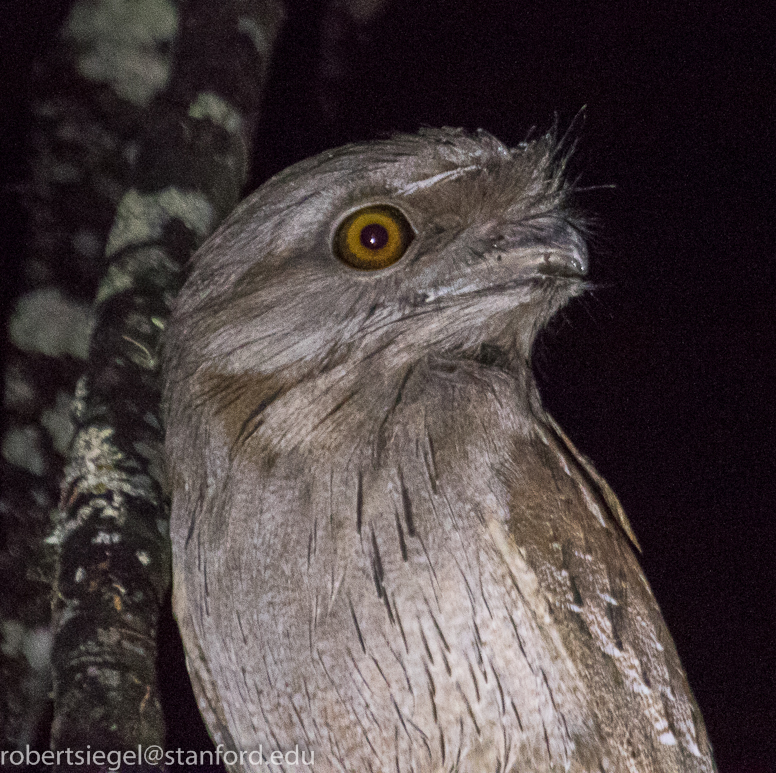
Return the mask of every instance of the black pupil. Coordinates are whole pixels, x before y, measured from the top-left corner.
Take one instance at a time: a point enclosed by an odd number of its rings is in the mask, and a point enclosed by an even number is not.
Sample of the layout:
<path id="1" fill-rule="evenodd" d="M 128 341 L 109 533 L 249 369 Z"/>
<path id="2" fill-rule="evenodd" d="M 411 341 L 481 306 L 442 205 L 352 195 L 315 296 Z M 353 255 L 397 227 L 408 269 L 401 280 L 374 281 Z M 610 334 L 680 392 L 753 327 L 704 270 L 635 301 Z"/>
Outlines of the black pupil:
<path id="1" fill-rule="evenodd" d="M 365 226 L 361 231 L 360 236 L 360 243 L 366 248 L 374 250 L 382 249 L 388 243 L 389 237 L 387 229 L 383 226 L 377 223 L 373 223 Z"/>

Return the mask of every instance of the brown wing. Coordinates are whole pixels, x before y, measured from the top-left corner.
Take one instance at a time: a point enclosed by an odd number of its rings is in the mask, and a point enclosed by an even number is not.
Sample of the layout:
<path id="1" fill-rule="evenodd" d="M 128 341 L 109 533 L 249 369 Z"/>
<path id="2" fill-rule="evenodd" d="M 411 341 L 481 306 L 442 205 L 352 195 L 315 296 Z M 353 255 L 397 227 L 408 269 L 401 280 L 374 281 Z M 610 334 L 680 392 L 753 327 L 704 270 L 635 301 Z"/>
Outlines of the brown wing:
<path id="1" fill-rule="evenodd" d="M 569 706 L 569 712 L 581 712 L 576 725 L 589 727 L 588 733 L 575 739 L 578 755 L 600 759 L 601 770 L 647 773 L 712 772 L 715 768 L 704 724 L 655 598 L 627 540 L 638 543 L 616 497 L 587 459 L 580 455 L 551 418 L 542 416 L 532 440 L 517 449 L 515 463 L 518 473 L 511 482 L 510 529 L 516 551 L 520 551 L 535 574 L 547 601 L 549 616 L 545 623 L 557 631 L 577 669 L 577 693 L 586 697 L 581 705 Z"/>
<path id="2" fill-rule="evenodd" d="M 574 460 L 584 476 L 588 477 L 592 487 L 602 500 L 610 517 L 620 526 L 638 551 L 642 552 L 641 548 L 629 521 L 615 493 L 607 483 L 594 468 L 592 462 L 578 450 L 550 414 L 546 414 L 546 418 L 555 438 Z"/>

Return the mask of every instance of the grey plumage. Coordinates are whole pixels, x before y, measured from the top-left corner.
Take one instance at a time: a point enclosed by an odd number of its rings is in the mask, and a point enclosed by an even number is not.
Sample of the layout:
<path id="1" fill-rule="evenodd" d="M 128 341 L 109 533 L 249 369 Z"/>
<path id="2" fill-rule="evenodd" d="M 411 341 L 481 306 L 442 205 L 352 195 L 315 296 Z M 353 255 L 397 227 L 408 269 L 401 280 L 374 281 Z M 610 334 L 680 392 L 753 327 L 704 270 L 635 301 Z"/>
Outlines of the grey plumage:
<path id="1" fill-rule="evenodd" d="M 199 704 L 215 740 L 234 750 L 313 750 L 316 773 L 370 771 L 490 773 L 557 770 L 642 773 L 715 770 L 705 729 L 666 626 L 628 540 L 634 536 L 614 494 L 543 409 L 529 364 L 536 332 L 570 299 L 584 290 L 587 256 L 579 225 L 569 210 L 558 149 L 550 136 L 509 150 L 492 136 L 445 129 L 333 150 L 289 168 L 248 198 L 198 254 L 170 321 L 166 347 L 166 413 L 172 508 L 174 603 Z M 357 270 L 337 259 L 338 227 L 352 213 L 372 205 L 396 207 L 415 234 L 398 262 L 376 271 Z M 244 758 L 233 770 L 268 770 Z"/>

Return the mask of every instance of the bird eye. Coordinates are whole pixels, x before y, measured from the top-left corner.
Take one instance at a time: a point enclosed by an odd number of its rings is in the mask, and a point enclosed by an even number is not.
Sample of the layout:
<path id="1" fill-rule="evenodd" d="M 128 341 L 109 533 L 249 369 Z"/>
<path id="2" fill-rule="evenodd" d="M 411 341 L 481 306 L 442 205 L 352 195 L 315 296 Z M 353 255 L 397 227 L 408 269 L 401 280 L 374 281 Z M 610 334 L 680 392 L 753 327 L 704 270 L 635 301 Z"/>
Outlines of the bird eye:
<path id="1" fill-rule="evenodd" d="M 399 260 L 406 251 L 414 237 L 414 231 L 401 211 L 394 207 L 386 205 L 367 206 L 354 212 L 343 221 L 337 230 L 334 240 L 334 251 L 338 258 L 354 268 L 365 270 L 374 270 L 386 268 Z"/>

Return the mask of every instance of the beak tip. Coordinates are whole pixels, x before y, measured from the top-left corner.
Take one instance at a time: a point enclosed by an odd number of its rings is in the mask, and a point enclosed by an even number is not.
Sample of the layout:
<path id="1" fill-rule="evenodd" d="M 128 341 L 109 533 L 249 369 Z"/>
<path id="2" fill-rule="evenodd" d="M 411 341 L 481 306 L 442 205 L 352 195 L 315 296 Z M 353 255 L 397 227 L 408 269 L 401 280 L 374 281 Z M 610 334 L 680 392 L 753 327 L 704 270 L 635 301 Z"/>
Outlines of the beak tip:
<path id="1" fill-rule="evenodd" d="M 574 279 L 583 279 L 588 275 L 589 264 L 586 251 L 574 249 L 573 251 L 555 252 L 545 256 L 542 261 L 537 267 L 539 273 L 546 275 Z"/>

